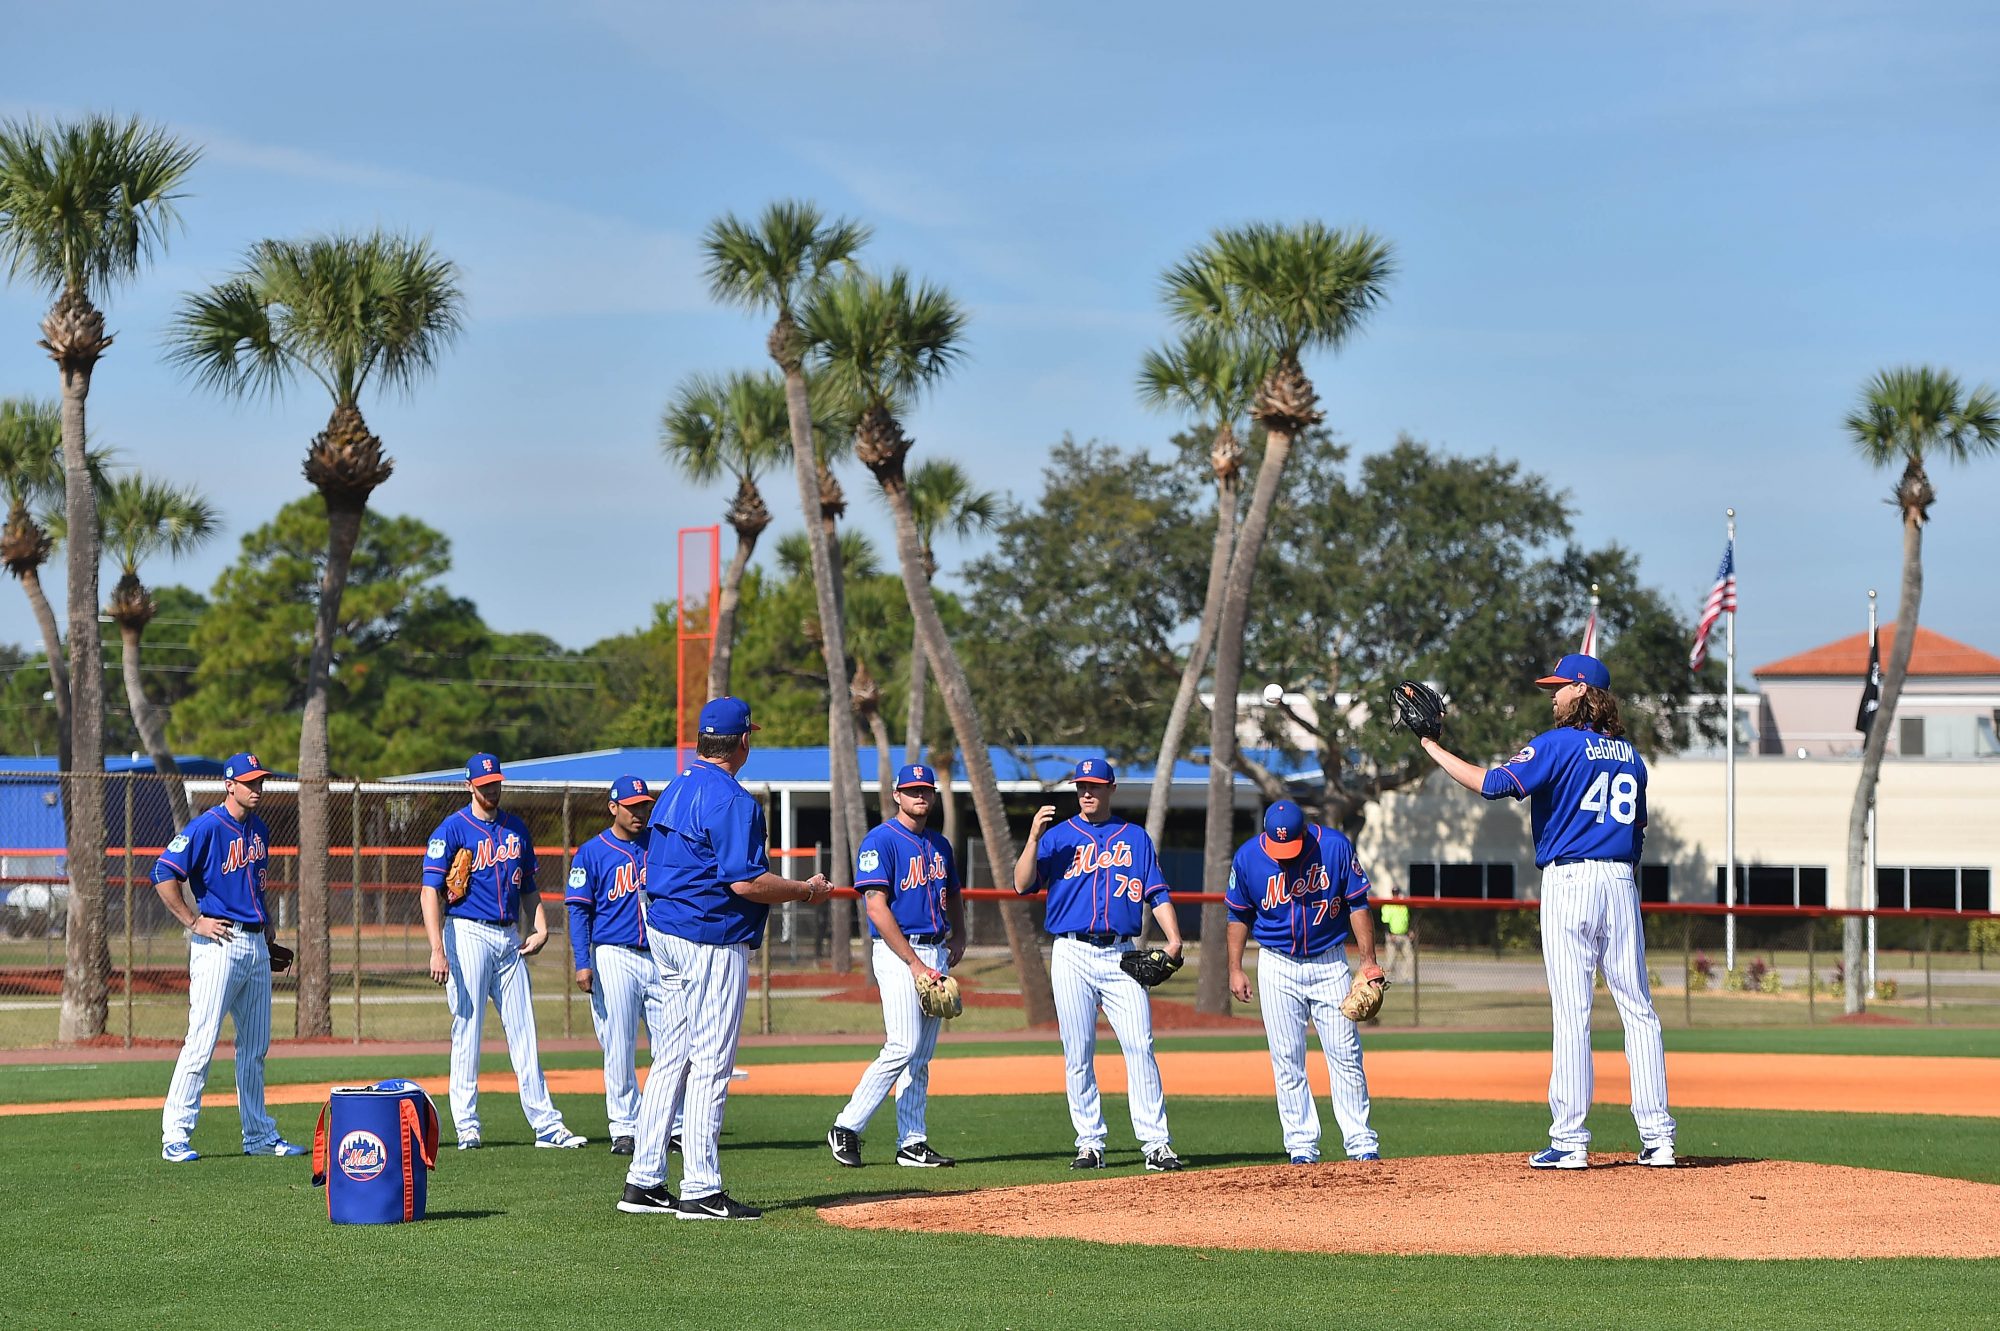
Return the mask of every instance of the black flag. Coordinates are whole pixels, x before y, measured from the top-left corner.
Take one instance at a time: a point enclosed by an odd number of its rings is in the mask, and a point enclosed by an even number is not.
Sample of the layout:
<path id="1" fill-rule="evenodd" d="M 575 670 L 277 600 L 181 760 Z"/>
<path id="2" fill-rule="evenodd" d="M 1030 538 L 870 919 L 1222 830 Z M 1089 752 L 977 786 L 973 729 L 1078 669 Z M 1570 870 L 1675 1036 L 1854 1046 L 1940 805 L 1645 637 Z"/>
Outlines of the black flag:
<path id="1" fill-rule="evenodd" d="M 1870 734 L 1879 709 L 1882 678 L 1877 633 L 1871 628 L 1869 639 L 1869 658 L 1867 674 L 1856 720 L 1856 729 L 1864 735 Z"/>

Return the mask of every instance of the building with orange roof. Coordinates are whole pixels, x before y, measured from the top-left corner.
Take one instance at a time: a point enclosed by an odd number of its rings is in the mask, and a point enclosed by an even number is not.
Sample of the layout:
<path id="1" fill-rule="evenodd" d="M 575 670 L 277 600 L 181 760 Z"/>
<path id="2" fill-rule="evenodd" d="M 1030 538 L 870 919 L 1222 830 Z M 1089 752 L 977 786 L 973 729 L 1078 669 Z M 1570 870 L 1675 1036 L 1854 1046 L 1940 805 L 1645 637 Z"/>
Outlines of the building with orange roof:
<path id="1" fill-rule="evenodd" d="M 1890 718 L 1889 756 L 1912 758 L 1974 758 L 2000 755 L 2000 657 L 1920 626 L 1916 629 L 1908 675 L 1895 717 Z M 1755 668 L 1760 695 L 1757 726 L 1760 754 L 1812 758 L 1858 756 L 1864 738 L 1854 725 L 1868 665 L 1868 635 L 1858 633 Z M 1895 628 L 1886 625 L 1881 632 L 1881 654 L 1885 667 L 1893 649 Z"/>

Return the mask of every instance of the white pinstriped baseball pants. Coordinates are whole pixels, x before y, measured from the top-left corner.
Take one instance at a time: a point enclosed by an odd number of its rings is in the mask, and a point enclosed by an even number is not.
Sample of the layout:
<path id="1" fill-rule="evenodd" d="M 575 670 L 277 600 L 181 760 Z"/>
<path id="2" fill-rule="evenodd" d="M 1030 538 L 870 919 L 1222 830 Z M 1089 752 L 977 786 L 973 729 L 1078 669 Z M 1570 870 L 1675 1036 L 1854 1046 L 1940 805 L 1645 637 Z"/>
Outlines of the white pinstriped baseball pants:
<path id="1" fill-rule="evenodd" d="M 1631 864 L 1608 860 L 1548 866 L 1542 876 L 1540 913 L 1544 958 L 1554 1017 L 1553 1057 L 1549 1096 L 1552 1119 L 1550 1143 L 1563 1151 L 1587 1148 L 1591 1135 L 1585 1123 L 1594 1088 L 1590 1027 L 1594 977 L 1600 966 L 1620 1016 L 1631 1083 L 1631 1108 L 1643 1145 L 1671 1143 L 1677 1126 L 1669 1113 L 1661 1026 L 1651 999 L 1636 881 Z"/>
<path id="2" fill-rule="evenodd" d="M 521 939 L 516 927 L 448 917 L 442 927 L 448 966 L 446 996 L 451 1018 L 451 1070 L 448 1095 L 458 1139 L 480 1136 L 478 1072 L 485 1006 L 490 997 L 500 1017 L 525 1116 L 538 1137 L 562 1127 L 560 1112 L 554 1107 L 540 1063 L 528 964 L 520 954 Z"/>
<path id="3" fill-rule="evenodd" d="M 1348 1157 L 1379 1151 L 1379 1139 L 1369 1122 L 1370 1106 L 1358 1029 L 1339 1009 L 1353 982 L 1343 947 L 1335 947 L 1303 960 L 1271 949 L 1260 949 L 1257 958 L 1257 994 L 1269 1044 L 1284 1145 L 1289 1156 L 1319 1159 L 1321 1124 L 1306 1071 L 1308 1022 L 1318 1029 L 1330 1078 L 1331 1100 Z"/>
<path id="4" fill-rule="evenodd" d="M 266 935 L 246 932 L 239 925 L 227 943 L 189 933 L 189 1027 L 164 1103 L 162 1145 L 187 1142 L 198 1120 L 204 1087 L 225 1012 L 234 1024 L 236 1083 L 244 1150 L 266 1149 L 280 1137 L 276 1122 L 266 1111 L 264 1063 L 271 1035 L 272 980 Z"/>
<path id="5" fill-rule="evenodd" d="M 589 997 L 594 1029 L 604 1052 L 604 1071 L 609 1134 L 613 1139 L 635 1135 L 642 1096 L 636 1072 L 637 1041 L 642 1020 L 649 1036 L 650 1049 L 657 1052 L 665 1042 L 666 1015 L 664 990 L 648 951 L 601 943 L 592 948 L 593 983 Z"/>
<path id="6" fill-rule="evenodd" d="M 681 1115 L 683 1151 L 681 1197 L 694 1200 L 723 1191 L 719 1161 L 719 1139 L 747 997 L 749 946 L 699 944 L 648 926 L 648 940 L 665 994 L 665 1017 L 642 1097 L 633 1159 L 626 1176 L 627 1183 L 651 1189 L 666 1179 L 669 1125 Z"/>
<path id="7" fill-rule="evenodd" d="M 879 938 L 873 941 L 871 960 L 881 995 L 885 1026 L 885 1045 L 864 1072 L 849 1102 L 835 1118 L 834 1125 L 860 1133 L 893 1089 L 895 1095 L 899 1147 L 928 1139 L 926 1123 L 928 1070 L 943 1024 L 942 1018 L 924 1016 L 909 967 Z M 918 960 L 940 972 L 948 972 L 948 947 L 943 944 L 911 943 Z"/>
<path id="8" fill-rule="evenodd" d="M 1129 1107 L 1134 1133 L 1143 1149 L 1150 1152 L 1170 1145 L 1162 1082 L 1154 1053 L 1149 996 L 1145 988 L 1121 969 L 1119 958 L 1133 946 L 1129 941 L 1117 946 L 1096 946 L 1077 939 L 1055 938 L 1050 971 L 1065 1059 L 1067 1099 L 1079 1150 L 1103 1150 L 1107 1135 L 1094 1063 L 1099 1006 L 1111 1024 L 1126 1065 Z"/>

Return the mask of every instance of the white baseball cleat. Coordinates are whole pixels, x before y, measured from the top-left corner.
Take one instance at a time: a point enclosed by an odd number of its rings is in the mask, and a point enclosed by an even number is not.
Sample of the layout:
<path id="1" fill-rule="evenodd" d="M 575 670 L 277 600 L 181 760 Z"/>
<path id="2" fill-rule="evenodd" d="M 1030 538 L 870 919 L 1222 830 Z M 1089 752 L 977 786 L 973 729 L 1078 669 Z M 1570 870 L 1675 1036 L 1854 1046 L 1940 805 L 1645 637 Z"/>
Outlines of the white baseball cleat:
<path id="1" fill-rule="evenodd" d="M 1673 1142 L 1669 1141 L 1643 1147 L 1637 1158 L 1637 1163 L 1646 1166 L 1664 1168 L 1678 1166 Z"/>
<path id="2" fill-rule="evenodd" d="M 537 1134 L 535 1145 L 539 1148 L 574 1149 L 583 1147 L 587 1142 L 587 1137 L 573 1133 L 564 1126 L 559 1125 L 544 1134 Z"/>
<path id="3" fill-rule="evenodd" d="M 1589 1167 L 1587 1152 L 1583 1149 L 1566 1150 L 1553 1146 L 1529 1156 L 1528 1163 L 1531 1168 L 1544 1169 L 1581 1170 Z"/>

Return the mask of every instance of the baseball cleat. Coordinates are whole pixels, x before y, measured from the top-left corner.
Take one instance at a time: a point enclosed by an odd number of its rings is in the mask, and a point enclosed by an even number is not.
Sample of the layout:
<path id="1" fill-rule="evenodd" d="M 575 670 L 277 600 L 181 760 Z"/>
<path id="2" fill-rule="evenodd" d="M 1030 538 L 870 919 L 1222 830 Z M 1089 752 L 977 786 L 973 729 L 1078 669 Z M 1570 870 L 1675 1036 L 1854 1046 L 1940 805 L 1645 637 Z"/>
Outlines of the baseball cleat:
<path id="1" fill-rule="evenodd" d="M 1184 1163 L 1170 1148 L 1162 1147 L 1155 1151 L 1147 1153 L 1145 1157 L 1145 1170 L 1153 1172 L 1174 1172 L 1184 1168 Z"/>
<path id="2" fill-rule="evenodd" d="M 849 1168 L 861 1167 L 863 1163 L 861 1152 L 862 1140 L 857 1132 L 834 1125 L 827 1134 L 826 1141 L 836 1163 Z"/>
<path id="3" fill-rule="evenodd" d="M 1371 1151 L 1358 1154 L 1351 1157 L 1352 1160 L 1358 1162 L 1379 1162 L 1381 1158 L 1380 1153 Z"/>
<path id="4" fill-rule="evenodd" d="M 922 1168 L 950 1168 L 956 1165 L 956 1160 L 932 1149 L 926 1141 L 920 1140 L 901 1147 L 896 1154 L 895 1161 L 898 1166 Z"/>
<path id="5" fill-rule="evenodd" d="M 307 1148 L 288 1141 L 281 1137 L 268 1144 L 254 1148 L 246 1148 L 245 1154 L 251 1156 L 294 1157 L 310 1154 Z"/>
<path id="6" fill-rule="evenodd" d="M 476 1134 L 466 1134 L 459 1137 L 456 1144 L 458 1150 L 474 1150 L 481 1149 L 483 1142 L 480 1136 Z"/>
<path id="7" fill-rule="evenodd" d="M 163 1144 L 162 1157 L 164 1161 L 172 1163 L 189 1163 L 200 1159 L 199 1155 L 186 1141 Z"/>
<path id="8" fill-rule="evenodd" d="M 677 1201 L 668 1191 L 664 1183 L 647 1188 L 627 1183 L 615 1208 L 622 1212 L 636 1214 L 674 1214 L 677 1210 Z"/>
<path id="9" fill-rule="evenodd" d="M 1536 1169 L 1580 1170 L 1588 1167 L 1587 1152 L 1583 1149 L 1565 1150 L 1551 1146 L 1528 1157 L 1529 1166 Z"/>
<path id="10" fill-rule="evenodd" d="M 580 1148 L 587 1144 L 587 1137 L 573 1133 L 564 1126 L 559 1125 L 544 1134 L 538 1134 L 534 1144 L 539 1148 L 572 1149 Z"/>
<path id="11" fill-rule="evenodd" d="M 615 1136 L 610 1148 L 610 1153 L 614 1155 L 629 1156 L 633 1155 L 635 1150 L 635 1140 L 632 1135 Z"/>
<path id="12" fill-rule="evenodd" d="M 1289 1163 L 1293 1165 L 1309 1165 L 1318 1163 L 1317 1158 L 1309 1155 L 1300 1154 L 1289 1157 Z"/>
<path id="13" fill-rule="evenodd" d="M 1673 1142 L 1665 1142 L 1643 1148 L 1637 1158 L 1637 1163 L 1647 1166 L 1664 1168 L 1678 1166 Z"/>
<path id="14" fill-rule="evenodd" d="M 1104 1155 L 1101 1149 L 1093 1148 L 1080 1148 L 1077 1155 L 1072 1161 L 1069 1167 L 1074 1170 L 1101 1169 L 1105 1167 Z"/>
<path id="15" fill-rule="evenodd" d="M 724 1191 L 697 1199 L 681 1198 L 674 1210 L 678 1219 L 688 1220 L 761 1220 L 763 1213 L 761 1209 L 738 1202 Z"/>

